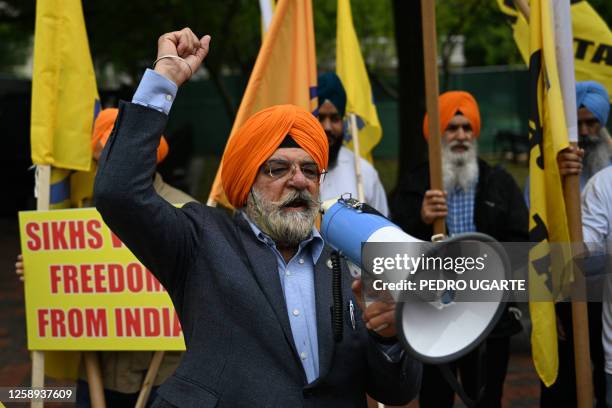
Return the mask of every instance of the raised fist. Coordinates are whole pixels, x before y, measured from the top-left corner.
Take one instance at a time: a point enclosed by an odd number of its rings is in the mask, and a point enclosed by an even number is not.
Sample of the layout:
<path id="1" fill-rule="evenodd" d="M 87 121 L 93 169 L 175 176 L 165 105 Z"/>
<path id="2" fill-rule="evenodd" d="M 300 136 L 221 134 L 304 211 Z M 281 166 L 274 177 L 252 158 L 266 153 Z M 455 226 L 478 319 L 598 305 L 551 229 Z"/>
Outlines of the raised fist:
<path id="1" fill-rule="evenodd" d="M 158 45 L 157 62 L 155 66 L 155 71 L 176 83 L 178 87 L 188 80 L 198 69 L 209 51 L 209 46 L 211 38 L 208 34 L 199 39 L 188 27 L 184 29 L 164 34 L 158 39 Z"/>

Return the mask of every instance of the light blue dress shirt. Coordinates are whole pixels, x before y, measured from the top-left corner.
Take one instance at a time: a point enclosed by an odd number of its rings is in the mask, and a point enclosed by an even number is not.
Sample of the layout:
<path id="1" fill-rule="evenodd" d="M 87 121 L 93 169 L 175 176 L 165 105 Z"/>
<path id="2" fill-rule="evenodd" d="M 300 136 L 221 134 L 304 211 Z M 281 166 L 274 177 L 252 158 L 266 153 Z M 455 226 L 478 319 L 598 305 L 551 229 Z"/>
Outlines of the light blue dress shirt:
<path id="1" fill-rule="evenodd" d="M 168 115 L 175 99 L 178 89 L 176 84 L 162 75 L 150 69 L 146 69 L 145 73 L 133 97 L 132 102 L 141 105 L 155 109 Z"/>
<path id="2" fill-rule="evenodd" d="M 276 257 L 280 281 L 284 296 L 294 342 L 309 383 L 319 378 L 319 364 L 314 277 L 314 266 L 318 260 L 323 250 L 324 242 L 318 231 L 313 228 L 311 235 L 305 240 L 300 243 L 298 251 L 287 264 L 271 238 L 260 230 L 243 212 L 242 214 L 248 222 L 257 239 L 266 244 L 272 251 Z"/>

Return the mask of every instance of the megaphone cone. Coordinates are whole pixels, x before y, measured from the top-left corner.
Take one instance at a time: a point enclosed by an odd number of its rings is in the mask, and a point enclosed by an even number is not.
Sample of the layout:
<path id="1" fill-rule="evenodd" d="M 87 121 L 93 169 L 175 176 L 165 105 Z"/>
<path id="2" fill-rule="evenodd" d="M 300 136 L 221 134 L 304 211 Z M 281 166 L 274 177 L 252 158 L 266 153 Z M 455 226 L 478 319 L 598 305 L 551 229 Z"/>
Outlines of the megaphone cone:
<path id="1" fill-rule="evenodd" d="M 398 303 L 396 307 L 396 316 L 398 337 L 405 349 L 422 362 L 434 364 L 441 364 L 455 360 L 473 350 L 490 332 L 503 313 L 505 296 L 502 290 L 490 301 L 473 302 L 455 298 L 440 307 L 440 299 L 433 303 L 430 299 L 413 297 L 411 301 Z M 386 218 L 348 196 L 324 203 L 321 233 L 326 242 L 358 267 L 362 264 L 362 244 L 375 242 L 396 243 L 421 243 L 425 242 L 406 233 Z M 479 233 L 469 233 L 455 236 L 444 241 L 437 251 L 443 250 L 445 246 L 462 242 L 477 242 L 485 244 L 497 258 L 496 264 L 500 266 L 487 271 L 490 279 L 503 279 L 509 269 L 509 263 L 501 245 L 490 236 Z M 406 277 L 409 279 L 418 276 L 418 272 Z M 441 293 L 438 298 L 449 294 Z M 463 273 L 462 278 L 470 278 Z"/>

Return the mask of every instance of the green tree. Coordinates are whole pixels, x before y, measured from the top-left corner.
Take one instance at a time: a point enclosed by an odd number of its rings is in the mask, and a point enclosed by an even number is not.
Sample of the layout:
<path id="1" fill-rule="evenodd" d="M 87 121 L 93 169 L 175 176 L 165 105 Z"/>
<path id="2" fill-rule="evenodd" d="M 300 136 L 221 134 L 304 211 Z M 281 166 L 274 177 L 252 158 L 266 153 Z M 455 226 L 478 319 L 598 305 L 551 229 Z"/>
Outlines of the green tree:
<path id="1" fill-rule="evenodd" d="M 25 0 L 21 1 L 0 1 L 0 38 L 3 38 L 0 42 L 0 72 L 11 72 L 17 67 L 25 63 L 31 52 L 31 37 L 33 33 L 34 23 L 34 2 Z"/>

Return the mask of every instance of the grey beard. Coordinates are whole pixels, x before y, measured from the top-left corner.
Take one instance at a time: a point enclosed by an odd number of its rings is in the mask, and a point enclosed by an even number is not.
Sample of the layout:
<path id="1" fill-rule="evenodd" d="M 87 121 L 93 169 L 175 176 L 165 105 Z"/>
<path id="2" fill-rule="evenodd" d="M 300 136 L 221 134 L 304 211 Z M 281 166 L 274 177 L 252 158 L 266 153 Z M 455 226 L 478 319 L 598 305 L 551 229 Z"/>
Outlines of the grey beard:
<path id="1" fill-rule="evenodd" d="M 247 199 L 247 204 L 245 210 L 247 215 L 261 230 L 276 242 L 277 246 L 284 247 L 296 247 L 311 234 L 317 215 L 319 207 L 319 202 L 313 199 L 311 195 L 306 191 L 293 191 L 285 196 L 279 201 L 266 201 L 258 191 L 252 189 Z M 282 207 L 296 199 L 306 200 L 308 208 L 306 210 L 298 211 L 283 212 Z"/>
<path id="2" fill-rule="evenodd" d="M 449 144 L 443 143 L 442 155 L 442 159 L 443 182 L 445 191 L 449 192 L 458 187 L 466 192 L 477 180 L 479 172 L 477 158 L 477 147 L 475 143 L 469 143 L 469 148 L 466 152 L 458 153 L 453 152 L 452 148 L 456 143 L 452 142 Z"/>
<path id="3" fill-rule="evenodd" d="M 602 128 L 599 136 L 591 135 L 587 136 L 594 144 L 589 148 L 585 149 L 585 153 L 583 163 L 584 173 L 587 179 L 610 164 L 610 156 L 611 154 L 609 140 L 610 137 L 605 128 Z"/>

